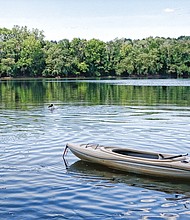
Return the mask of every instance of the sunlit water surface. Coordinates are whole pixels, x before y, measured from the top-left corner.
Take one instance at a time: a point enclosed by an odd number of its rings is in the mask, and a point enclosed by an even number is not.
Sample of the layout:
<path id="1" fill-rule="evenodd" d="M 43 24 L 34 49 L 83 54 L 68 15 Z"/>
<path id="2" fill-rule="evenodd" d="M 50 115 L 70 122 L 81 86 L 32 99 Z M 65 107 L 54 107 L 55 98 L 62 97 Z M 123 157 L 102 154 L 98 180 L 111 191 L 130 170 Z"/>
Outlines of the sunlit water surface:
<path id="1" fill-rule="evenodd" d="M 69 151 L 66 157 L 69 166 L 67 170 L 62 157 L 65 144 L 69 142 L 78 143 L 95 143 L 139 149 L 173 153 L 190 153 L 190 114 L 189 91 L 189 81 L 184 81 L 186 85 L 180 85 L 182 95 L 177 92 L 171 101 L 167 96 L 169 87 L 162 89 L 165 93 L 160 100 L 157 93 L 148 102 L 150 91 L 146 91 L 147 99 L 140 99 L 144 95 L 140 92 L 133 100 L 128 100 L 122 97 L 128 84 L 137 83 L 140 81 L 111 80 L 86 82 L 87 89 L 84 82 L 63 81 L 57 82 L 51 80 L 43 82 L 45 92 L 41 92 L 37 89 L 31 90 L 32 84 L 38 85 L 38 80 L 26 86 L 24 81 L 7 83 L 0 82 L 1 93 L 0 112 L 0 219 L 7 219 L 96 219 L 190 219 L 190 184 L 180 181 L 156 179 L 149 177 L 144 177 L 116 171 L 100 166 L 80 161 Z M 92 89 L 88 84 L 99 85 L 98 95 L 94 93 L 84 99 L 84 94 L 89 93 Z M 106 92 L 100 85 L 113 84 L 106 99 L 101 98 L 97 101 L 98 97 L 105 96 Z M 49 111 L 47 107 L 50 102 L 55 103 L 57 108 L 53 111 Z M 70 87 L 75 88 L 77 83 L 78 92 L 76 94 Z M 69 95 L 64 99 L 67 89 L 71 90 Z M 28 91 L 26 97 L 22 96 L 22 91 Z M 117 93 L 121 86 L 125 90 Z M 23 88 L 21 92 L 17 92 L 18 88 Z M 81 82 L 84 87 L 79 87 Z M 116 93 L 114 89 L 117 84 Z M 168 86 L 176 86 L 168 84 Z M 138 85 L 142 87 L 146 85 Z M 156 87 L 161 85 L 153 85 Z M 121 104 L 119 100 L 123 100 Z M 16 92 L 18 93 L 15 99 Z"/>

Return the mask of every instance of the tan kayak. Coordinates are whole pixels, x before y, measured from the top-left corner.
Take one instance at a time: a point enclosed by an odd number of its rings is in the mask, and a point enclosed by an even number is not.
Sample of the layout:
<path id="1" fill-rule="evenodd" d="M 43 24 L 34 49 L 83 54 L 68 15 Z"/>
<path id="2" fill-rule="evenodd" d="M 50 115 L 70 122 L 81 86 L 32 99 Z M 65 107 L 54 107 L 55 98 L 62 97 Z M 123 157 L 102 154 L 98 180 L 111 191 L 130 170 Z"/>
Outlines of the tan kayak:
<path id="1" fill-rule="evenodd" d="M 143 151 L 124 148 L 113 147 L 100 145 L 90 144 L 76 144 L 68 143 L 66 146 L 63 157 L 65 156 L 66 148 L 70 149 L 73 154 L 82 160 L 90 162 L 95 163 L 101 164 L 114 169 L 123 171 L 152 176 L 170 178 L 180 178 L 190 180 L 190 161 L 188 155 L 183 155 L 163 154 L 152 152 Z"/>

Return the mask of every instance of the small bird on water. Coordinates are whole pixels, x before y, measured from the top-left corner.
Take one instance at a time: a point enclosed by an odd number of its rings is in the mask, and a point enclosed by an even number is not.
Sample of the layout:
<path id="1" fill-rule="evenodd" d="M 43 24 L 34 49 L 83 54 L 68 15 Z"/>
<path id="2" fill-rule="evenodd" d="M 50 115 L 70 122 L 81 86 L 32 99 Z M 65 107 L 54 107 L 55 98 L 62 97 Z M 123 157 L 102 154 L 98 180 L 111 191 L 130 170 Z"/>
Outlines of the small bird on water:
<path id="1" fill-rule="evenodd" d="M 55 108 L 54 104 L 50 104 L 48 107 L 48 108 L 50 111 L 54 111 L 55 109 Z"/>

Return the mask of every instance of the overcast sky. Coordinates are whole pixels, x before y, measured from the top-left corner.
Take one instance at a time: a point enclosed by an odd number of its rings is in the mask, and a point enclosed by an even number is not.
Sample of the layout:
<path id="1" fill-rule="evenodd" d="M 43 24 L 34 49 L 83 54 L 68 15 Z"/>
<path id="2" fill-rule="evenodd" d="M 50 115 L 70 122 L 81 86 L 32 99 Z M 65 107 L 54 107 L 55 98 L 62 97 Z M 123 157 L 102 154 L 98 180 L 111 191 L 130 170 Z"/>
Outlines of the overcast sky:
<path id="1" fill-rule="evenodd" d="M 27 26 L 29 29 L 36 28 L 43 30 L 47 40 L 60 40 L 65 38 L 71 40 L 76 37 L 88 39 L 96 38 L 105 41 L 107 41 L 122 37 L 134 39 L 140 39 L 151 36 L 170 37 L 178 37 L 182 35 L 190 36 L 190 0 L 0 0 L 0 27 L 12 28 L 14 25 Z"/>

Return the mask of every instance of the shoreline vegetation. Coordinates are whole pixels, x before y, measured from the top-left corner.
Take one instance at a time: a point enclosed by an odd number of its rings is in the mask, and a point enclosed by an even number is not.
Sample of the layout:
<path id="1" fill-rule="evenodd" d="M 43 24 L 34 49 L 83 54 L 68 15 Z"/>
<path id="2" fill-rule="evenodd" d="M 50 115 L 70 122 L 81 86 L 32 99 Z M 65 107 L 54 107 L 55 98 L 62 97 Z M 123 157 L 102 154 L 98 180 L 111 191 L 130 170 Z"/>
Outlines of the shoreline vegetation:
<path id="1" fill-rule="evenodd" d="M 118 77 L 137 78 L 190 78 L 190 36 L 181 36 L 177 38 L 149 37 L 142 39 L 133 40 L 124 38 L 120 39 L 116 39 L 106 42 L 96 39 L 85 40 L 87 39 L 73 38 L 70 42 L 67 38 L 59 41 L 51 41 L 45 40 L 44 32 L 37 29 L 30 30 L 26 27 L 14 26 L 12 29 L 0 28 L 0 79 L 25 78 L 84 78 L 101 77 L 114 78 Z"/>

